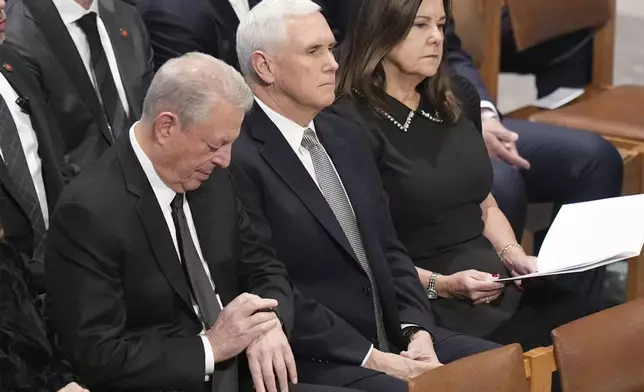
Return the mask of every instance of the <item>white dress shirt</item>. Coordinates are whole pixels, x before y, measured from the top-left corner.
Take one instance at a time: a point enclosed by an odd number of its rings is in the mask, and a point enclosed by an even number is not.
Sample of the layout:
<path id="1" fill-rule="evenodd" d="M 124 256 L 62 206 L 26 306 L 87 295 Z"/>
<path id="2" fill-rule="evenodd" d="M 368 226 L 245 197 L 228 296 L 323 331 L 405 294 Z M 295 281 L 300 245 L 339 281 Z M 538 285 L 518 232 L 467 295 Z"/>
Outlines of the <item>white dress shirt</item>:
<path id="1" fill-rule="evenodd" d="M 230 3 L 237 16 L 240 21 L 249 13 L 250 9 L 249 5 L 248 0 L 229 0 Z"/>
<path id="2" fill-rule="evenodd" d="M 138 159 L 152 188 L 161 209 L 169 231 L 172 238 L 179 262 L 181 262 L 181 258 L 177 238 L 176 230 L 172 216 L 171 203 L 177 193 L 167 186 L 159 176 L 150 160 L 138 143 L 134 130 L 138 122 L 130 128 L 129 135 L 131 144 Z M 183 208 L 192 239 L 210 282 L 214 291 L 214 284 L 208 266 L 204 260 L 189 204 L 184 195 L 183 202 Z M 205 330 L 200 335 L 204 346 L 205 358 L 206 380 L 208 380 L 208 376 L 214 372 L 215 362 L 214 355 L 209 341 L 205 335 Z M 199 308 L 194 299 L 192 299 L 193 307 L 196 314 L 200 316 Z M 217 299 L 221 307 L 221 301 L 218 294 Z"/>
<path id="3" fill-rule="evenodd" d="M 31 177 L 34 184 L 44 220 L 45 228 L 49 227 L 49 215 L 47 199 L 42 173 L 42 163 L 38 151 L 38 140 L 29 115 L 23 112 L 16 102 L 19 97 L 13 88 L 0 72 L 0 94 L 5 101 L 9 109 L 18 131 L 18 135 L 24 152 Z M 4 161 L 4 155 L 0 148 L 0 156 Z"/>
<path id="4" fill-rule="evenodd" d="M 122 105 L 127 115 L 129 115 L 129 109 L 128 102 L 112 44 L 110 40 L 108 32 L 99 14 L 98 0 L 94 0 L 89 9 L 85 9 L 74 0 L 52 0 L 55 6 L 74 43 L 89 76 L 92 84 L 97 93 L 98 99 L 102 104 L 102 99 L 99 91 L 97 85 L 96 77 L 92 65 L 90 48 L 87 38 L 85 34 L 78 24 L 77 21 L 90 12 L 95 12 L 97 15 L 97 26 L 101 43 L 106 56 L 113 79 Z"/>

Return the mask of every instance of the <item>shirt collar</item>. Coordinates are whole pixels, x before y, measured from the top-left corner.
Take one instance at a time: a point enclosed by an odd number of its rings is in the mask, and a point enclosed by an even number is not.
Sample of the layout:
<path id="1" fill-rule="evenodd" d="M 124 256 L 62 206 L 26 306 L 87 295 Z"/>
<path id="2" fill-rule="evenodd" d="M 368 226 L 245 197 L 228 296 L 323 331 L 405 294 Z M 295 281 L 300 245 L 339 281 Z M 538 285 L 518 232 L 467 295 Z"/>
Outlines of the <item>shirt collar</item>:
<path id="1" fill-rule="evenodd" d="M 84 8 L 74 0 L 52 0 L 64 24 L 67 26 L 74 23 L 87 14 L 91 12 L 95 12 L 98 16 L 99 11 L 98 2 L 100 0 L 93 0 L 88 11 Z"/>
<path id="2" fill-rule="evenodd" d="M 159 176 L 152 163 L 139 144 L 134 131 L 138 121 L 129 129 L 129 136 L 132 147 L 140 163 L 158 201 L 161 206 L 164 207 L 170 206 L 172 201 L 177 193 L 167 186 Z"/>
<path id="3" fill-rule="evenodd" d="M 303 127 L 296 123 L 273 110 L 265 104 L 257 97 L 255 96 L 256 101 L 260 107 L 277 127 L 293 150 L 297 153 L 301 145 L 305 130 L 309 128 L 314 132 L 316 132 L 314 124 L 312 120 L 307 127 Z"/>

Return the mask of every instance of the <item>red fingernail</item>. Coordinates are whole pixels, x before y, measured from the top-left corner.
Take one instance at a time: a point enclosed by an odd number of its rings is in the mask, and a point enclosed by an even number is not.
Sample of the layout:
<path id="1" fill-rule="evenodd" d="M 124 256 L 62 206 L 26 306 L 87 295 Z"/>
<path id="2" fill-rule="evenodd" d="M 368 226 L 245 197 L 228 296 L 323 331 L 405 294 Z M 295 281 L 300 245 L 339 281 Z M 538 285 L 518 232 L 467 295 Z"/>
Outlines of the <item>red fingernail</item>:
<path id="1" fill-rule="evenodd" d="M 494 279 L 495 278 L 499 278 L 500 276 L 500 274 L 493 274 Z"/>

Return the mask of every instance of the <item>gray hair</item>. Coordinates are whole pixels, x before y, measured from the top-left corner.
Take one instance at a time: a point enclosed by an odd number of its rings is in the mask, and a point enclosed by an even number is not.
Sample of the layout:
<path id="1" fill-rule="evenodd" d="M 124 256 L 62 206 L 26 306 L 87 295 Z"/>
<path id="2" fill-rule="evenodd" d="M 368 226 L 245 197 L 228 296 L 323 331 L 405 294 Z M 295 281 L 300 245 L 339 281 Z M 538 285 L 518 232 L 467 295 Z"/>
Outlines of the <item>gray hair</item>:
<path id="1" fill-rule="evenodd" d="M 194 124 L 206 120 L 211 113 L 213 105 L 218 102 L 227 102 L 242 111 L 247 112 L 251 109 L 253 102 L 252 92 L 241 75 L 232 67 L 220 60 L 202 53 L 192 52 L 167 61 L 157 72 L 149 88 L 144 101 L 142 119 L 146 121 L 152 121 L 160 114 L 164 112 L 171 112 L 177 115 L 184 129 Z"/>
<path id="2" fill-rule="evenodd" d="M 283 42 L 287 37 L 286 21 L 287 17 L 309 15 L 321 11 L 321 7 L 317 4 L 310 0 L 263 0 L 251 10 L 249 14 L 244 17 L 237 30 L 236 45 L 241 72 L 247 79 L 254 78 L 255 74 L 252 63 L 252 54 L 258 50 L 267 51 L 273 49 L 279 43 Z"/>

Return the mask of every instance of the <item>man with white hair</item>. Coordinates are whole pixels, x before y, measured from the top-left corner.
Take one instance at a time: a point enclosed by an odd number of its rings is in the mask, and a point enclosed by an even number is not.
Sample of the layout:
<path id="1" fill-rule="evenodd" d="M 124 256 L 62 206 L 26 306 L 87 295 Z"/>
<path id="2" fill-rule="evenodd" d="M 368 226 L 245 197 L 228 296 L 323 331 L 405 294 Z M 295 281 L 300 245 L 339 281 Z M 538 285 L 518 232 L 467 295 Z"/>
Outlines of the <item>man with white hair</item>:
<path id="1" fill-rule="evenodd" d="M 251 10 L 238 29 L 237 46 L 240 67 L 255 96 L 255 106 L 245 118 L 240 136 L 234 145 L 231 169 L 240 197 L 262 236 L 271 237 L 279 259 L 285 263 L 295 288 L 295 325 L 290 338 L 301 381 L 351 387 L 367 391 L 406 392 L 406 381 L 446 362 L 495 347 L 492 343 L 450 332 L 435 326 L 426 294 L 420 284 L 412 262 L 397 239 L 389 216 L 379 174 L 363 132 L 356 123 L 321 111 L 334 102 L 335 73 L 339 67 L 331 53 L 336 41 L 318 6 L 309 0 L 265 0 Z"/>
<path id="2" fill-rule="evenodd" d="M 293 324 L 292 288 L 284 267 L 256 231 L 236 198 L 227 168 L 233 141 L 237 138 L 244 114 L 251 107 L 252 95 L 240 74 L 221 61 L 202 54 L 189 54 L 168 62 L 156 75 L 145 99 L 142 119 L 93 166 L 81 174 L 63 193 L 51 220 L 50 247 L 47 254 L 48 312 L 63 349 L 81 377 L 93 391 L 162 390 L 235 392 L 253 387 L 237 356 L 244 351 L 251 360 L 252 377 L 258 390 L 264 390 L 262 375 L 277 373 L 285 391 L 287 371 L 291 382 L 297 382 L 292 354 L 286 337 Z"/>

